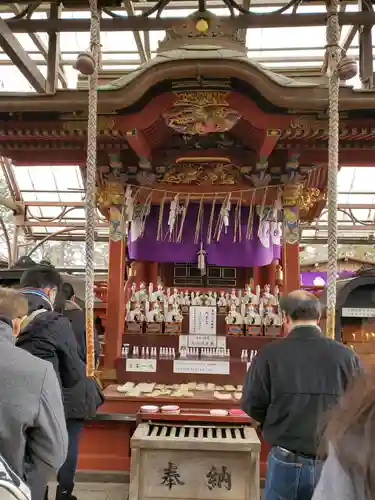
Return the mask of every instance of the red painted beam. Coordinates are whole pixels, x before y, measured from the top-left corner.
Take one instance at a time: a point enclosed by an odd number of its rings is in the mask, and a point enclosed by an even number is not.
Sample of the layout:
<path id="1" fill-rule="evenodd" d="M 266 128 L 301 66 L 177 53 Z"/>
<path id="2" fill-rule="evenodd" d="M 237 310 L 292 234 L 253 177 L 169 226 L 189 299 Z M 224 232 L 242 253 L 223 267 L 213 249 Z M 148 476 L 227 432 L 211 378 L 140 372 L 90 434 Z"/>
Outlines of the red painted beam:
<path id="1" fill-rule="evenodd" d="M 151 158 L 151 149 L 141 130 L 135 129 L 127 132 L 127 139 L 128 143 L 140 159 L 143 157 L 145 157 L 150 160 Z"/>

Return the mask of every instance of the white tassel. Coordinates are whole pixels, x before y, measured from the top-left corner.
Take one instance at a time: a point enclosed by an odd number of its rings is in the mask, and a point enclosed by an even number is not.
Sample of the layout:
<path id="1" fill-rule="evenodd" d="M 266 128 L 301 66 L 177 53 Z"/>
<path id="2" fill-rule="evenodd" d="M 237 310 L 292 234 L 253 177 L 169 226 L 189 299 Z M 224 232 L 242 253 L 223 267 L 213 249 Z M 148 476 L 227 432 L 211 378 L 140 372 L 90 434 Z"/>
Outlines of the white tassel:
<path id="1" fill-rule="evenodd" d="M 201 241 L 200 250 L 197 255 L 198 255 L 198 262 L 197 260 L 198 269 L 200 270 L 201 274 L 201 276 L 205 276 L 206 274 L 206 252 L 207 251 L 203 250 L 203 245 Z"/>
<path id="2" fill-rule="evenodd" d="M 177 215 L 178 203 L 178 196 L 177 194 L 172 202 L 171 202 L 168 222 L 170 239 L 171 239 L 176 220 Z"/>
<path id="3" fill-rule="evenodd" d="M 229 195 L 227 202 L 224 204 L 223 209 L 223 221 L 225 235 L 227 232 L 227 230 L 229 226 L 229 218 L 231 207 L 230 197 Z"/>

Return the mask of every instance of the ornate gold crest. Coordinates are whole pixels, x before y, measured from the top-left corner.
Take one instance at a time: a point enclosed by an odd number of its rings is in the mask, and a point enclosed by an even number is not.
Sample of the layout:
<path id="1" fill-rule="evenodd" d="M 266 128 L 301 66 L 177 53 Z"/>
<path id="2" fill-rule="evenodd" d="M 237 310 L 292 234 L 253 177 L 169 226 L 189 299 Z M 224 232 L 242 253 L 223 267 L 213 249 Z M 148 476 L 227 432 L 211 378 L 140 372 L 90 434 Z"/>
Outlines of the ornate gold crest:
<path id="1" fill-rule="evenodd" d="M 204 185 L 204 184 L 221 185 L 231 185 L 235 184 L 237 176 L 239 172 L 237 168 L 230 164 L 222 163 L 214 163 L 204 164 L 191 162 L 193 163 L 182 163 L 174 166 L 165 173 L 161 181 L 162 183 L 177 184 Z"/>
<path id="2" fill-rule="evenodd" d="M 188 135 L 205 135 L 215 132 L 224 132 L 230 130 L 237 123 L 241 116 L 236 110 L 230 108 L 226 98 L 228 93 L 216 91 L 193 91 L 189 92 L 176 92 L 177 99 L 172 109 L 163 114 L 166 124 L 177 132 Z"/>
<path id="3" fill-rule="evenodd" d="M 114 205 L 122 205 L 124 198 L 124 188 L 123 184 L 116 182 L 106 182 L 105 184 L 97 187 L 97 194 L 96 192 L 97 200 L 97 204 L 101 209 L 105 209 L 109 208 Z"/>

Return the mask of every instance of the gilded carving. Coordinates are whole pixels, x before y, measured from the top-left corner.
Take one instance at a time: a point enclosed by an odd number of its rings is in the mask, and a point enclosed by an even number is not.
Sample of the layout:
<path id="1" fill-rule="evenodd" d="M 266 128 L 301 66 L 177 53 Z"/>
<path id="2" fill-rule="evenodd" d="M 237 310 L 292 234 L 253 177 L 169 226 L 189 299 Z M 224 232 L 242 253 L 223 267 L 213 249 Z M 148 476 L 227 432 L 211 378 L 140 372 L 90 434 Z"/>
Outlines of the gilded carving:
<path id="1" fill-rule="evenodd" d="M 292 120 L 290 125 L 290 129 L 294 134 L 298 133 L 300 137 L 301 136 L 308 135 L 315 131 L 319 131 L 328 132 L 328 122 L 325 120 L 318 120 L 312 116 L 299 116 Z M 291 134 L 287 132 L 287 136 Z"/>
<path id="2" fill-rule="evenodd" d="M 106 182 L 105 184 L 97 187 L 96 200 L 97 198 L 97 205 L 102 209 L 109 208 L 114 205 L 122 205 L 124 198 L 124 187 L 122 183 L 116 182 Z"/>
<path id="3" fill-rule="evenodd" d="M 283 193 L 283 206 L 289 206 L 287 207 L 295 206 L 299 205 L 300 198 L 303 186 L 300 184 L 292 184 L 284 186 Z"/>
<path id="4" fill-rule="evenodd" d="M 231 185 L 235 184 L 238 171 L 233 165 L 224 163 L 196 164 L 198 163 L 185 163 L 174 166 L 166 172 L 161 180 L 162 183 L 177 184 L 183 184 L 200 185 L 204 184 L 221 185 Z"/>
<path id="5" fill-rule="evenodd" d="M 299 201 L 300 213 L 302 216 L 306 215 L 309 211 L 315 204 L 320 198 L 320 190 L 316 188 L 308 188 L 304 187 L 301 191 L 299 198 Z"/>
<path id="6" fill-rule="evenodd" d="M 190 135 L 205 135 L 216 132 L 224 132 L 230 130 L 237 123 L 241 116 L 237 111 L 229 107 L 227 100 L 227 93 L 218 91 L 192 91 L 188 92 L 176 92 L 176 101 L 174 105 L 170 110 L 165 112 L 163 116 L 167 125 L 174 130 L 180 133 Z"/>

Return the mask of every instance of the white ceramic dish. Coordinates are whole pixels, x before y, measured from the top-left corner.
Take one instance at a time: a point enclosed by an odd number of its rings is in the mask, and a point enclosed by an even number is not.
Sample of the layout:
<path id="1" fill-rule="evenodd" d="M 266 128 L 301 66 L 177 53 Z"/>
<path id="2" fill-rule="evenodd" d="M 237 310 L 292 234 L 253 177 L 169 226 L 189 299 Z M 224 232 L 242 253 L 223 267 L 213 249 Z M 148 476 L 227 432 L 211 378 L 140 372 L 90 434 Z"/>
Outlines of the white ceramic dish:
<path id="1" fill-rule="evenodd" d="M 141 406 L 140 411 L 143 413 L 156 413 L 159 411 L 159 407 L 155 405 L 143 405 L 145 406 Z"/>
<path id="2" fill-rule="evenodd" d="M 223 417 L 228 415 L 228 411 L 223 409 L 211 409 L 210 411 L 210 415 L 212 416 Z"/>
<path id="3" fill-rule="evenodd" d="M 177 405 L 165 405 L 160 408 L 162 413 L 165 414 L 179 414 L 180 412 L 180 407 Z"/>

